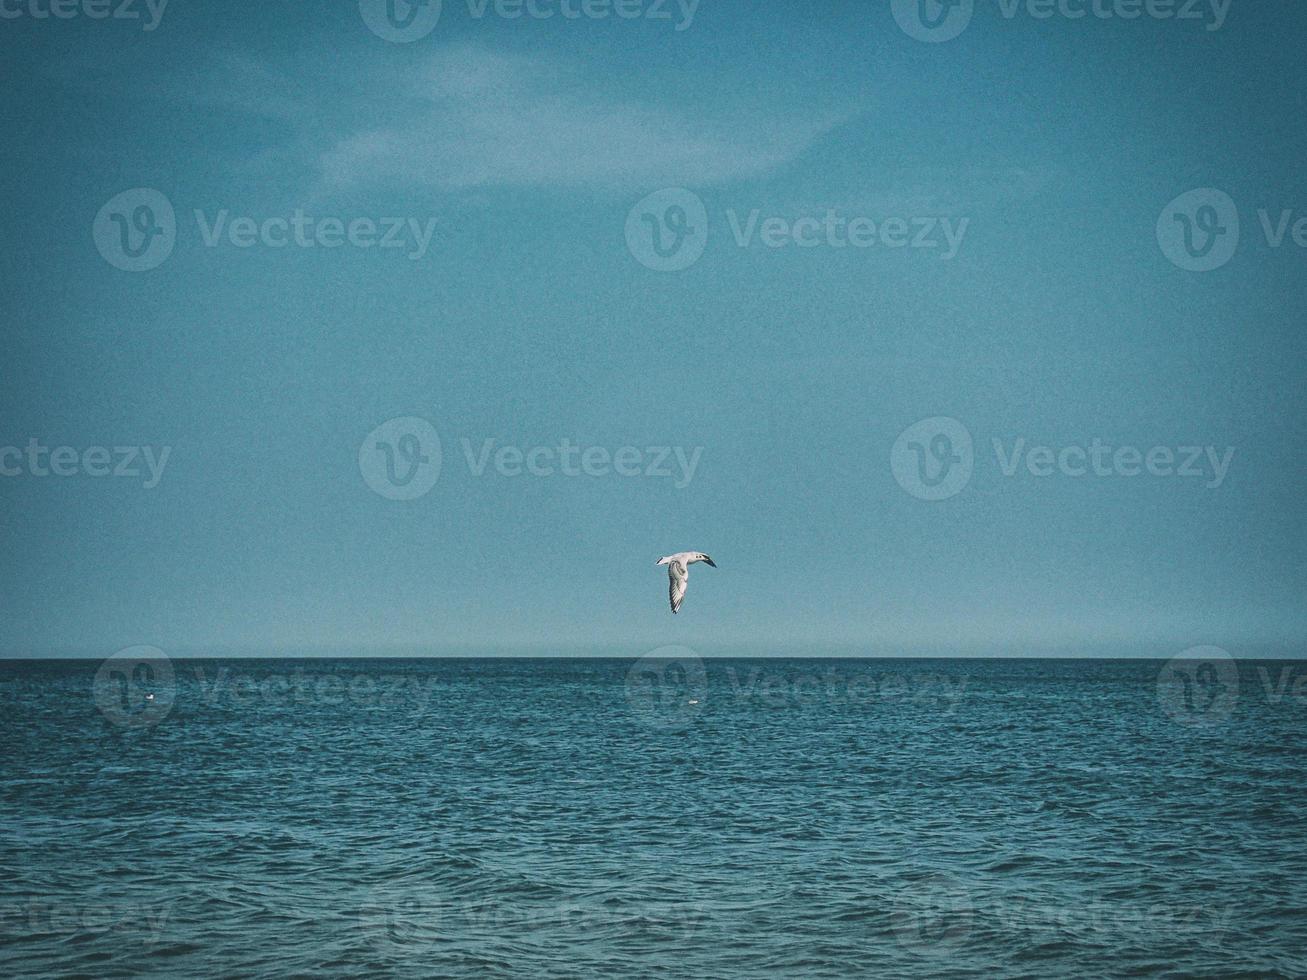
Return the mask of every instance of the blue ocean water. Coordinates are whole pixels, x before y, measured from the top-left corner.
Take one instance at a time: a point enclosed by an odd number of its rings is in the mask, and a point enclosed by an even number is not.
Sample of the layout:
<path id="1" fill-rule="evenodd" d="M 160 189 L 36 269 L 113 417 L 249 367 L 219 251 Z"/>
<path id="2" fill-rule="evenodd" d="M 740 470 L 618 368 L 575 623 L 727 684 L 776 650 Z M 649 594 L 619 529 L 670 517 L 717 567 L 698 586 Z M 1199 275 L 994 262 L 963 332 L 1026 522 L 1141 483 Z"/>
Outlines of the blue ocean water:
<path id="1" fill-rule="evenodd" d="M 1307 975 L 1307 663 L 1018 660 L 582 660 L 157 660 L 136 652 L 110 661 L 0 661 L 0 827 L 0 971 L 7 975 L 284 977 L 288 975 L 733 977 L 970 976 L 974 977 Z"/>

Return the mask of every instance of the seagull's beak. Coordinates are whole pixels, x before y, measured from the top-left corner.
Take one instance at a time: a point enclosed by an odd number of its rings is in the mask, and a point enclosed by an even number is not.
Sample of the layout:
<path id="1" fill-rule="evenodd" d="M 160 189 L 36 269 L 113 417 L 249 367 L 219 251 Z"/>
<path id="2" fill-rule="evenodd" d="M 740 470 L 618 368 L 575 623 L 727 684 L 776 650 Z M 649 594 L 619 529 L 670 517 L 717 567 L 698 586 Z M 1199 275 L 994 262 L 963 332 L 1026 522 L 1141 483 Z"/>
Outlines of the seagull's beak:
<path id="1" fill-rule="evenodd" d="M 712 567 L 716 568 L 717 567 L 714 561 L 708 556 L 704 556 L 704 562 Z"/>

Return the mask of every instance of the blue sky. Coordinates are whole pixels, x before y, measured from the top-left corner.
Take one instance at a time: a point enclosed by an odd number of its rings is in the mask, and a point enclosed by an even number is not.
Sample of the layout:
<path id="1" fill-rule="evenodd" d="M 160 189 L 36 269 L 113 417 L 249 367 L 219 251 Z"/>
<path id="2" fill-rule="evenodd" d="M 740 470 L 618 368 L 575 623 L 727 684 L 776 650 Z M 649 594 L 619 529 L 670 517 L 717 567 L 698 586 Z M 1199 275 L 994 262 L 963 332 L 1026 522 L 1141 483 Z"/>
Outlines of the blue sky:
<path id="1" fill-rule="evenodd" d="M 136 20 L 34 17 L 25 1 L 1 26 L 5 318 L 0 378 L 0 447 L 73 447 L 73 476 L 40 475 L 19 455 L 0 456 L 0 649 L 21 655 L 154 644 L 168 650 L 590 649 L 851 644 L 866 653 L 1142 650 L 1167 655 L 1194 644 L 1301 646 L 1307 627 L 1307 535 L 1303 522 L 1307 254 L 1291 230 L 1305 213 L 1303 11 L 1235 1 L 1222 22 L 1028 15 L 979 0 L 966 30 L 941 44 L 909 37 L 885 3 L 760 4 L 706 0 L 685 19 L 505 18 L 446 1 L 430 34 L 395 44 L 368 29 L 357 4 L 169 3 L 152 31 Z M 897 479 L 890 452 L 906 428 L 935 416 L 958 420 L 974 443 L 971 478 L 947 500 L 920 500 Z M 365 438 L 390 418 L 426 419 L 440 436 L 439 479 L 416 500 L 372 490 L 359 465 Z M 1239 248 L 1219 269 L 1188 272 L 1158 242 L 1169 202 L 1202 187 L 1221 190 L 1240 214 Z M 679 272 L 649 268 L 623 233 L 638 201 L 668 187 L 690 192 L 707 218 L 702 254 Z M 149 271 L 125 271 L 105 259 L 101 210 L 134 187 L 162 194 L 177 216 L 171 252 Z M 1095 441 L 1140 453 L 1213 448 L 1223 475 L 1129 474 L 1130 453 L 1101 476 L 1058 464 L 1048 477 L 1003 462 L 1038 445 L 1069 462 Z M 316 222 L 399 224 L 402 248 L 232 242 L 237 218 L 280 234 L 299 214 Z M 91 475 L 90 447 L 170 450 L 159 479 Z M 695 567 L 682 615 L 670 617 L 659 555 L 704 549 L 721 567 Z M 640 475 L 561 473 L 562 440 L 609 457 L 630 446 Z M 647 474 L 661 446 L 698 459 L 691 478 Z M 831 242 L 826 216 L 886 234 L 866 248 Z M 504 445 L 556 462 L 547 476 L 492 462 Z M 895 220 L 936 247 L 891 246 Z M 1289 211 L 1281 247 L 1267 242 L 1260 210 L 1275 228 Z M 942 222 L 964 233 L 950 257 Z"/>

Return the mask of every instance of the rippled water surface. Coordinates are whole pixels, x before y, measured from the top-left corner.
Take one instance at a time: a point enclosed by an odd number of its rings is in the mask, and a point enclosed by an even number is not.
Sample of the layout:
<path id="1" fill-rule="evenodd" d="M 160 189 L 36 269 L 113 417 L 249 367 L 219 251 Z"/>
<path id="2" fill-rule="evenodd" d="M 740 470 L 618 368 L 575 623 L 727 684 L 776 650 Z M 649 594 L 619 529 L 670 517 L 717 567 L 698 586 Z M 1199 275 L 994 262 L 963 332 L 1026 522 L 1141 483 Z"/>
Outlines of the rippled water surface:
<path id="1" fill-rule="evenodd" d="M 821 976 L 1304 975 L 1307 971 L 1307 684 L 1307 663 L 1240 663 L 1237 674 L 1170 676 L 1159 661 L 863 661 L 375 660 L 130 662 L 1 662 L 0 971 L 10 975 L 388 975 L 700 977 Z"/>

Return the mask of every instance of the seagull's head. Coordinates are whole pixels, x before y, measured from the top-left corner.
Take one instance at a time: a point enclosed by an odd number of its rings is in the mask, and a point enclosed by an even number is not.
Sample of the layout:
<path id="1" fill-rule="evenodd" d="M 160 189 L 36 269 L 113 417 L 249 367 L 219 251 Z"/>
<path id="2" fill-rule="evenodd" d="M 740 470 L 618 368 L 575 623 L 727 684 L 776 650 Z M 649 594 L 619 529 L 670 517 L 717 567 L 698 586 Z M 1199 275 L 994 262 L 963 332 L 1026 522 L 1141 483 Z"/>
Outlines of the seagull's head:
<path id="1" fill-rule="evenodd" d="M 698 557 L 700 561 L 705 563 L 712 567 L 716 568 L 717 567 L 714 561 L 707 554 L 699 553 Z"/>

